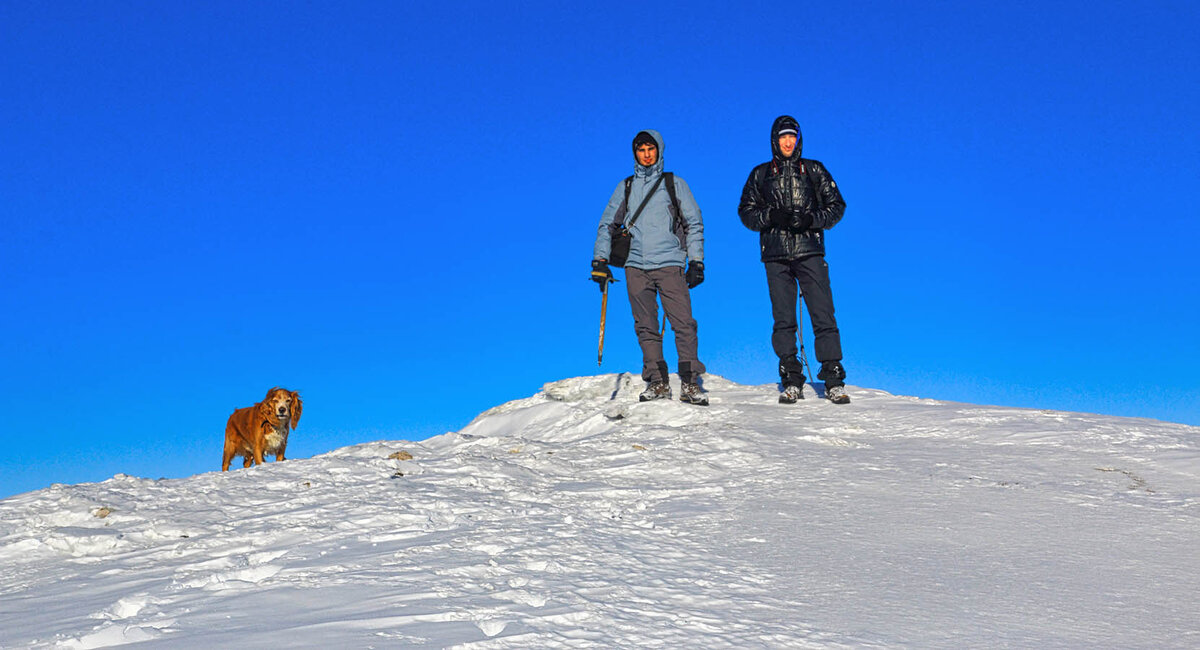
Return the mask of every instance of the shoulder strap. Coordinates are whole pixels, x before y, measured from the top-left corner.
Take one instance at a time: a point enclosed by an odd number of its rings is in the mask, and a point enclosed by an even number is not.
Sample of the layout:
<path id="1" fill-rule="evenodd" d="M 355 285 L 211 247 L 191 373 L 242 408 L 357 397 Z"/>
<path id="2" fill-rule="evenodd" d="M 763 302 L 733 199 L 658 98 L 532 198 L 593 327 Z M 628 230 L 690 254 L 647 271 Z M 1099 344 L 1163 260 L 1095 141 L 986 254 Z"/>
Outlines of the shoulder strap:
<path id="1" fill-rule="evenodd" d="M 654 194 L 663 180 L 663 175 L 660 175 L 645 196 L 633 216 L 628 223 L 628 227 L 632 227 L 640 215 L 650 199 Z"/>
<path id="2" fill-rule="evenodd" d="M 624 219 L 624 215 L 628 213 L 628 202 L 631 190 L 631 187 L 634 176 L 631 175 L 626 178 L 624 182 L 624 199 L 617 211 L 612 226 L 621 227 Z"/>
<path id="3" fill-rule="evenodd" d="M 667 188 L 671 204 L 675 209 L 677 215 L 681 213 L 676 193 L 676 189 L 672 172 L 664 172 L 662 175 Z"/>
<path id="4" fill-rule="evenodd" d="M 673 211 L 672 216 L 673 217 L 672 228 L 676 233 L 682 233 L 681 237 L 681 246 L 684 242 L 688 226 L 681 209 L 676 193 L 676 188 L 673 173 L 669 172 L 664 172 L 664 176 Z"/>
<path id="5" fill-rule="evenodd" d="M 814 175 L 812 168 L 811 161 L 806 161 L 802 159 L 802 168 L 813 194 L 814 201 L 819 209 L 823 207 L 823 198 L 820 191 L 818 180 Z"/>
<path id="6" fill-rule="evenodd" d="M 670 172 L 664 172 L 663 176 L 665 177 L 667 184 L 667 189 L 673 210 L 672 217 L 672 231 L 678 239 L 681 247 L 686 255 L 687 249 L 687 240 L 690 229 L 689 225 L 682 212 L 677 196 L 674 175 Z"/>

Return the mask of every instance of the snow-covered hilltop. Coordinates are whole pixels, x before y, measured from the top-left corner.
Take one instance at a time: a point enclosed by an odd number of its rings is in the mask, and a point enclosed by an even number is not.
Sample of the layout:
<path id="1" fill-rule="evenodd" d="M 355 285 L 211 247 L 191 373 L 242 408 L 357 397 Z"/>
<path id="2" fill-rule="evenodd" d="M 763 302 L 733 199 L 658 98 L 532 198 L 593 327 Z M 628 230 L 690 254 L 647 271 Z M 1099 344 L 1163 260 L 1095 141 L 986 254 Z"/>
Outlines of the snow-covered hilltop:
<path id="1" fill-rule="evenodd" d="M 421 442 L 372 442 L 314 457 L 169 481 L 117 476 L 103 483 L 55 486 L 0 501 L 0 648 L 92 648 L 147 640 L 149 648 L 432 647 L 496 648 L 1093 647 L 1195 648 L 1200 638 L 1200 428 L 1156 421 L 937 402 L 851 387 L 854 404 L 839 407 L 813 397 L 791 407 L 777 404 L 775 386 L 743 386 L 710 376 L 711 407 L 635 400 L 641 381 L 622 374 L 555 381 L 537 395 L 490 409 L 463 430 Z"/>

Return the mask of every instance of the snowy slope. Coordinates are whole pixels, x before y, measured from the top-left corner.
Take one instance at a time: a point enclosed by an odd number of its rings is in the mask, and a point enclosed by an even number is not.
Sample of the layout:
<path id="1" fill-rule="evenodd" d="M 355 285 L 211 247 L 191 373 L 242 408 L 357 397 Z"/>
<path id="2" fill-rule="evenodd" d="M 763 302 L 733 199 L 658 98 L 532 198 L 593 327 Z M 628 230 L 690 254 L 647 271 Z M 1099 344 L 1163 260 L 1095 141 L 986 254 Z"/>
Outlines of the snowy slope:
<path id="1" fill-rule="evenodd" d="M 555 381 L 537 395 L 488 410 L 462 431 L 419 442 L 372 442 L 315 457 L 170 481 L 118 476 L 99 484 L 59 485 L 0 501 L 0 648 L 91 648 L 142 641 L 147 648 L 436 647 L 492 648 L 1095 647 L 1200 648 L 1200 429 L 1156 421 L 937 402 L 851 387 L 854 404 L 839 407 L 813 397 L 793 406 L 778 405 L 775 386 L 742 386 L 711 376 L 709 409 L 672 402 L 636 403 L 640 382 L 620 374 Z"/>

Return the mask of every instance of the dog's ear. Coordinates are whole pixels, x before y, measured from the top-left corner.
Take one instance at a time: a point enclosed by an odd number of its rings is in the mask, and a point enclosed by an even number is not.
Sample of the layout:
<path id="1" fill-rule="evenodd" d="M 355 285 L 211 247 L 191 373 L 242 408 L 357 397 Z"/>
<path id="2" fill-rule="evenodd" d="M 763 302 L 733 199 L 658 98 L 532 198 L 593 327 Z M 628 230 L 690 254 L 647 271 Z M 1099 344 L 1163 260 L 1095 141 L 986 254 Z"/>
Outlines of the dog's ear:
<path id="1" fill-rule="evenodd" d="M 292 400 L 290 424 L 291 429 L 296 429 L 302 412 L 302 401 L 297 391 L 292 391 L 291 394 Z"/>
<path id="2" fill-rule="evenodd" d="M 274 416 L 269 397 L 271 396 L 268 392 L 268 396 L 255 405 L 255 411 L 259 419 L 273 420 Z"/>

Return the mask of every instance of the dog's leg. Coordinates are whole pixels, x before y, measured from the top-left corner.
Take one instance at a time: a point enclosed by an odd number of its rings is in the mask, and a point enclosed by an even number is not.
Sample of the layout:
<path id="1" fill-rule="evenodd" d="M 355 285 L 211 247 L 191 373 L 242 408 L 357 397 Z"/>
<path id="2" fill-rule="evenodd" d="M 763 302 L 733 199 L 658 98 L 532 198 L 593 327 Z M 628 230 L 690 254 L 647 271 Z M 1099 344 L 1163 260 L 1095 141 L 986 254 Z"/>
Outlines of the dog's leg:
<path id="1" fill-rule="evenodd" d="M 260 431 L 254 438 L 252 447 L 253 461 L 256 464 L 261 465 L 265 464 L 265 457 L 264 459 L 266 440 L 272 428 L 268 422 L 262 422 L 260 425 Z"/>
<path id="2" fill-rule="evenodd" d="M 229 434 L 227 431 L 223 453 L 221 469 L 222 472 L 228 471 L 230 465 L 232 460 L 236 454 L 236 451 L 234 447 L 231 443 Z"/>

